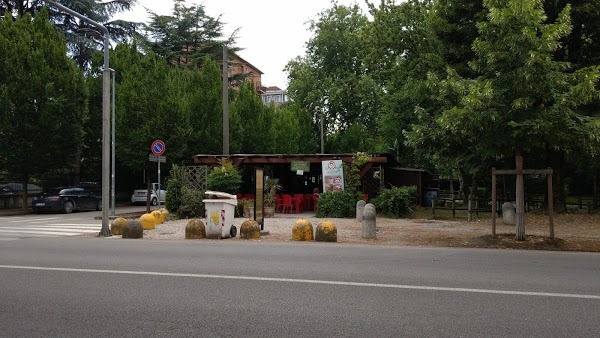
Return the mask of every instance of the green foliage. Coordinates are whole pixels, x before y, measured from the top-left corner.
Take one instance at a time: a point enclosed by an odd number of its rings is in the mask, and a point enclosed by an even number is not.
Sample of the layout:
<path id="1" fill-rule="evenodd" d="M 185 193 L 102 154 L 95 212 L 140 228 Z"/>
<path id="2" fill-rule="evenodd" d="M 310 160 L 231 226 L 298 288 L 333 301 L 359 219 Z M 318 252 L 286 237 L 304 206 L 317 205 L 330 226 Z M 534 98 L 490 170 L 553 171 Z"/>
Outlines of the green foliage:
<path id="1" fill-rule="evenodd" d="M 356 211 L 356 202 L 362 199 L 361 194 L 352 193 L 345 191 L 338 192 L 326 192 L 321 194 L 318 203 L 316 217 L 322 218 L 323 217 L 343 218 L 350 217 L 355 217 Z"/>
<path id="2" fill-rule="evenodd" d="M 238 171 L 229 160 L 224 159 L 219 161 L 220 166 L 214 168 L 212 172 L 208 175 L 207 180 L 207 186 L 208 190 L 215 191 L 224 192 L 234 194 L 238 191 L 240 186 L 242 182 L 241 176 Z"/>
<path id="3" fill-rule="evenodd" d="M 204 63 L 205 57 L 209 56 L 216 60 L 222 59 L 223 34 L 222 32 L 224 24 L 219 17 L 215 18 L 207 14 L 203 4 L 197 4 L 187 7 L 184 0 L 175 0 L 171 16 L 158 13 L 150 12 L 150 23 L 145 27 L 146 33 L 150 38 L 147 44 L 148 49 L 165 58 L 172 64 L 180 67 L 197 68 Z M 234 45 L 235 32 L 225 41 L 230 47 Z"/>
<path id="4" fill-rule="evenodd" d="M 380 107 L 381 88 L 368 74 L 364 59 L 363 35 L 369 21 L 357 5 L 343 6 L 333 3 L 332 8 L 325 10 L 319 14 L 317 20 L 311 22 L 310 29 L 315 33 L 307 44 L 307 57 L 293 59 L 286 67 L 290 79 L 288 90 L 291 99 L 303 109 L 311 113 L 316 126 L 322 118 L 324 122 L 324 133 L 327 145 L 336 145 L 336 151 L 348 152 L 365 149 L 364 144 L 353 144 L 349 141 L 360 141 L 360 138 L 350 138 L 342 144 L 346 149 L 341 149 L 338 143 L 328 142 L 331 134 L 338 134 L 341 138 L 355 124 L 372 135 L 377 135 L 377 114 Z"/>
<path id="5" fill-rule="evenodd" d="M 180 207 L 182 203 L 182 170 L 176 165 L 172 165 L 167 182 L 167 194 L 165 198 L 165 205 L 167 209 L 174 214 L 178 214 Z"/>
<path id="6" fill-rule="evenodd" d="M 406 186 L 402 187 L 396 187 L 389 189 L 384 189 L 372 202 L 375 206 L 378 213 L 381 213 L 389 217 L 398 218 L 412 213 L 416 200 L 417 195 L 415 186 Z"/>
<path id="7" fill-rule="evenodd" d="M 83 145 L 84 130 L 82 125 L 88 116 L 87 103 L 88 94 L 82 72 L 67 55 L 66 43 L 63 35 L 55 30 L 49 22 L 47 9 L 43 9 L 33 20 L 28 14 L 13 21 L 9 15 L 0 19 L 0 137 L 11 146 L 0 148 L 0 160 L 3 169 L 11 173 L 17 173 L 26 180 L 32 176 L 43 176 L 52 172 L 72 173 Z"/>
<path id="8" fill-rule="evenodd" d="M 201 201 L 205 198 L 204 191 L 183 186 L 181 189 L 181 203 L 178 214 L 182 218 L 193 218 L 204 217 L 204 203 Z"/>
<path id="9" fill-rule="evenodd" d="M 365 164 L 369 162 L 371 157 L 367 153 L 357 152 L 353 158 L 352 163 L 348 164 L 344 163 L 344 168 L 345 190 L 351 193 L 361 193 L 361 180 L 360 171 Z"/>
<path id="10" fill-rule="evenodd" d="M 34 1 L 18 0 L 2 0 L 0 4 L 0 18 L 6 14 L 11 15 L 15 18 L 22 17 L 28 14 L 35 17 L 43 7 L 49 12 L 49 17 L 53 25 L 65 35 L 70 55 L 82 69 L 89 69 L 93 52 L 103 48 L 104 38 L 101 34 L 90 33 L 86 34 L 85 30 L 98 31 L 96 27 L 91 27 L 86 23 L 72 15 L 68 14 L 52 5 L 38 0 Z M 111 16 L 130 10 L 136 4 L 136 0 L 101 1 L 95 0 L 60 0 L 61 4 L 109 28 L 111 40 L 116 41 L 123 41 L 135 36 L 140 37 L 135 33 L 136 23 L 123 20 L 113 20 Z"/>

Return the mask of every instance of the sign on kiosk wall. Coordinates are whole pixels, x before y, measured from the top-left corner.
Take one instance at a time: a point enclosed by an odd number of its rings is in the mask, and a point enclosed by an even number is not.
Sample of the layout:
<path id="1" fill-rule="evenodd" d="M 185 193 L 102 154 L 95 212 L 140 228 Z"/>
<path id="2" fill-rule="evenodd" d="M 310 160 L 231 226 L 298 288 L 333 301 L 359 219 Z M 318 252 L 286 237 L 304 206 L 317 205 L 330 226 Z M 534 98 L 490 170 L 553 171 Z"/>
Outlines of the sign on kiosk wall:
<path id="1" fill-rule="evenodd" d="M 327 161 L 322 161 L 323 185 L 323 192 L 344 191 L 344 182 L 342 160 L 329 160 Z"/>

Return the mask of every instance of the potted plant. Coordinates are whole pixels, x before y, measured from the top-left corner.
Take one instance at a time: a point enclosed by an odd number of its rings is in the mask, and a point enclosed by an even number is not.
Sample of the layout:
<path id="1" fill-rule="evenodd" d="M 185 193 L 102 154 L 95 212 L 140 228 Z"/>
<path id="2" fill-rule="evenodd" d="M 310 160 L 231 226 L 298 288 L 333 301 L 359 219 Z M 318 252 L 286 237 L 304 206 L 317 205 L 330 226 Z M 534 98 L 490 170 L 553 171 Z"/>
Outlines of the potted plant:
<path id="1" fill-rule="evenodd" d="M 276 204 L 276 198 L 275 196 L 278 190 L 282 188 L 279 184 L 279 179 L 275 178 L 267 178 L 264 183 L 265 190 L 264 195 L 264 211 L 265 217 L 270 217 L 274 216 L 275 212 Z"/>
<path id="2" fill-rule="evenodd" d="M 275 195 L 270 193 L 271 192 L 268 192 L 264 194 L 264 216 L 267 217 L 273 217 L 275 213 L 276 201 Z"/>
<path id="3" fill-rule="evenodd" d="M 240 201 L 243 213 L 243 217 L 248 218 L 254 218 L 254 200 L 250 198 L 245 198 L 247 199 L 241 199 Z"/>

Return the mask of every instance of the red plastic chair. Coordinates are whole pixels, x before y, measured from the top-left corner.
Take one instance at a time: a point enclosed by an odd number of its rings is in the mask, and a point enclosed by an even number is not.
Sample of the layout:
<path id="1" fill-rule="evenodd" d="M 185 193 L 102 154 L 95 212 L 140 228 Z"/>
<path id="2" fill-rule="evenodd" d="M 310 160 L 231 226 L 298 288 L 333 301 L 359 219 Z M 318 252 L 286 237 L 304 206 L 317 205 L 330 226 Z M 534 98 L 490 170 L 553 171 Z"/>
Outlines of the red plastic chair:
<path id="1" fill-rule="evenodd" d="M 284 194 L 282 195 L 283 199 L 283 206 L 282 210 L 285 214 L 286 212 L 290 213 L 292 212 L 293 204 L 292 196 L 288 194 Z"/>
<path id="2" fill-rule="evenodd" d="M 282 197 L 278 194 L 275 195 L 276 203 L 276 207 L 275 211 L 278 212 L 283 212 L 283 201 Z"/>
<path id="3" fill-rule="evenodd" d="M 293 203 L 295 211 L 295 213 L 302 213 L 303 211 L 303 195 L 301 194 L 295 194 L 293 198 L 294 199 Z"/>

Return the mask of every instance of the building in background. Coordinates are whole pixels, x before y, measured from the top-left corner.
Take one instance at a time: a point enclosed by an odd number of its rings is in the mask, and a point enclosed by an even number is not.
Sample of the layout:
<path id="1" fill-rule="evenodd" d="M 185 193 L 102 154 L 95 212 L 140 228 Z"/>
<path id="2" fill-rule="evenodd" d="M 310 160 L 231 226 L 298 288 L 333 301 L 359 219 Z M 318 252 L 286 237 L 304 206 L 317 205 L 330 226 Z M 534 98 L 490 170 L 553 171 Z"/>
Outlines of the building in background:
<path id="1" fill-rule="evenodd" d="M 260 95 L 264 104 L 267 105 L 273 103 L 276 107 L 283 103 L 288 101 L 287 92 L 283 90 L 276 86 L 272 86 L 270 87 L 262 87 Z"/>

